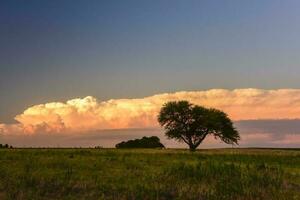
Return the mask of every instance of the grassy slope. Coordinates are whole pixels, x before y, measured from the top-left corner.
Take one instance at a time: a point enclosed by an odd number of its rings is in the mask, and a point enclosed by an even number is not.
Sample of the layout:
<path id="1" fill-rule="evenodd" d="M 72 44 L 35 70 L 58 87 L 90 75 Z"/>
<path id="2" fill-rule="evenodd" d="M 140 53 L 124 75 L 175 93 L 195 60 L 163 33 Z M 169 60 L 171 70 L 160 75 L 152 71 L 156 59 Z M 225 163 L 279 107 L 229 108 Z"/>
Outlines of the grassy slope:
<path id="1" fill-rule="evenodd" d="M 124 150 L 102 149 L 3 149 L 0 152 L 0 199 L 300 199 L 300 151 L 290 150 L 244 149 L 203 150 L 193 153 L 182 150 Z"/>

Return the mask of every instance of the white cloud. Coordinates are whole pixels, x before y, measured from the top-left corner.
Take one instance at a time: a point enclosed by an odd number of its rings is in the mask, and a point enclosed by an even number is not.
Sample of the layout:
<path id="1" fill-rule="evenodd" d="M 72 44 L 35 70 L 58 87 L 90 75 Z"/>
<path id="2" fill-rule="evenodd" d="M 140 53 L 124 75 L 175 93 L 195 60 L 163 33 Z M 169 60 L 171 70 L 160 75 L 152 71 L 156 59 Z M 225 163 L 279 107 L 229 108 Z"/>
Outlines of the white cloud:
<path id="1" fill-rule="evenodd" d="M 234 90 L 212 89 L 213 90 L 201 91 L 181 92 L 160 94 L 138 99 L 114 99 L 106 101 L 99 101 L 95 98 L 90 96 L 83 98 L 73 99 L 66 102 L 55 102 L 37 105 L 30 107 L 14 118 L 20 123 L 11 125 L 4 124 L 0 124 L 0 133 L 22 133 L 31 134 L 47 132 L 50 133 L 84 132 L 102 129 L 133 128 L 158 127 L 156 118 L 160 108 L 166 101 L 183 100 L 187 100 L 195 104 L 221 109 L 228 113 L 230 117 L 234 120 L 263 119 L 289 119 L 300 118 L 300 90 L 294 89 L 265 90 L 257 89 L 238 89 Z"/>

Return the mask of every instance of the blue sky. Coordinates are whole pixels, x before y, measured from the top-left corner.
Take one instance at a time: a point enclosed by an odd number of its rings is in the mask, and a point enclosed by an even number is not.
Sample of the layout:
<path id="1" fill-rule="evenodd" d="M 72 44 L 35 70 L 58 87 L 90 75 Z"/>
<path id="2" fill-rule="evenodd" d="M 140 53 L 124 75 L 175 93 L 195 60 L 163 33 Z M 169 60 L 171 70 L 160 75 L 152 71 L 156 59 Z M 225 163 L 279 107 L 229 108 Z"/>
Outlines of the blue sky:
<path id="1" fill-rule="evenodd" d="M 215 0 L 187 1 L 174 0 L 156 1 L 116 1 L 73 1 L 69 0 L 53 1 L 26 0 L 26 1 L 3 0 L 0 4 L 0 102 L 0 122 L 12 122 L 13 117 L 29 106 L 52 101 L 63 101 L 71 98 L 91 95 L 100 99 L 141 97 L 159 93 L 186 90 L 201 90 L 215 88 L 224 88 L 228 89 L 253 87 L 266 89 L 281 88 L 299 88 L 300 58 L 298 54 L 300 50 L 300 14 L 299 10 L 300 2 L 296 0 L 279 1 L 275 0 L 252 0 L 247 1 L 233 0 L 219 1 Z"/>

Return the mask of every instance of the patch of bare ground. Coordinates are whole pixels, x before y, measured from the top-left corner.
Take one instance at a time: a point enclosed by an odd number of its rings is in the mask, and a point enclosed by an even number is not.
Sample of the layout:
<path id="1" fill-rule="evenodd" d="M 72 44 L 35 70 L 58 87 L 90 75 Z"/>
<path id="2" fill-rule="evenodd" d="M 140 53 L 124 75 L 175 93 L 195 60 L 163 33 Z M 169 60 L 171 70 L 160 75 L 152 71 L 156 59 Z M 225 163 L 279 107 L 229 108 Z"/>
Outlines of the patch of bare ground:
<path id="1" fill-rule="evenodd" d="M 0 200 L 4 200 L 6 197 L 5 193 L 2 191 L 0 191 Z"/>

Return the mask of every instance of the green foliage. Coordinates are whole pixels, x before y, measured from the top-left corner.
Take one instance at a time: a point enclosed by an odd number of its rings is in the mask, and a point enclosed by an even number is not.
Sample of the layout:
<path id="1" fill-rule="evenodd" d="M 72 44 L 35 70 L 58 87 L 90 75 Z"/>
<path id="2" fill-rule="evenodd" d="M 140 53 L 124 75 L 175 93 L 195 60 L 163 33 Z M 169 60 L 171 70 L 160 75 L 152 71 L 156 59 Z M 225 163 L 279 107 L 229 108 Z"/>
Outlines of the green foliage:
<path id="1" fill-rule="evenodd" d="M 274 199 L 300 199 L 300 151 L 282 150 L 230 149 L 220 150 L 201 150 L 192 154 L 183 150 L 123 149 L 125 150 L 111 149 L 104 149 L 100 151 L 95 149 L 0 149 L 0 199 L 91 199 L 103 199 L 107 200 L 114 199 L 119 199 L 123 200 L 130 199 L 166 200 L 171 199 L 196 199 L 226 200 L 233 199 L 243 200 Z"/>
<path id="2" fill-rule="evenodd" d="M 164 126 L 166 136 L 169 138 L 179 140 L 177 141 L 188 143 L 190 150 L 195 150 L 201 143 L 207 135 L 212 135 L 216 138 L 220 139 L 224 142 L 228 144 L 238 144 L 238 140 L 240 139 L 239 134 L 233 126 L 232 122 L 227 115 L 227 114 L 219 110 L 211 108 L 210 109 L 200 106 L 190 104 L 188 101 L 173 101 L 165 104 L 161 109 L 158 117 L 158 121 L 163 128 Z"/>
<path id="3" fill-rule="evenodd" d="M 0 148 L 12 148 L 14 147 L 7 144 L 0 144 Z"/>
<path id="4" fill-rule="evenodd" d="M 160 139 L 159 138 L 155 136 L 150 136 L 152 137 L 144 137 L 140 139 L 130 140 L 126 141 L 126 142 L 124 141 L 120 143 L 116 144 L 116 148 L 164 148 L 164 145 L 160 143 Z"/>

